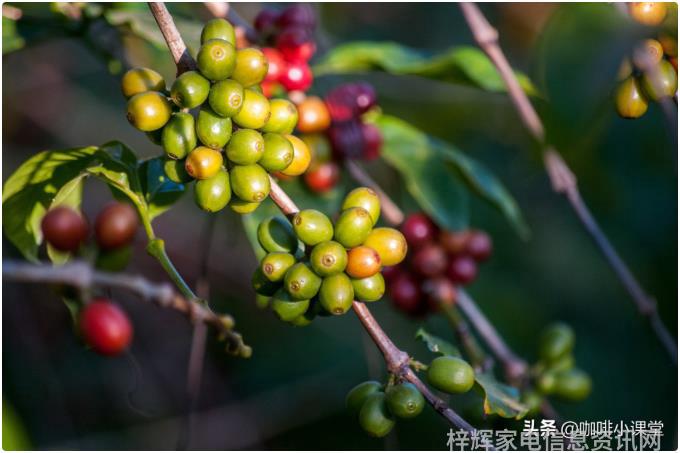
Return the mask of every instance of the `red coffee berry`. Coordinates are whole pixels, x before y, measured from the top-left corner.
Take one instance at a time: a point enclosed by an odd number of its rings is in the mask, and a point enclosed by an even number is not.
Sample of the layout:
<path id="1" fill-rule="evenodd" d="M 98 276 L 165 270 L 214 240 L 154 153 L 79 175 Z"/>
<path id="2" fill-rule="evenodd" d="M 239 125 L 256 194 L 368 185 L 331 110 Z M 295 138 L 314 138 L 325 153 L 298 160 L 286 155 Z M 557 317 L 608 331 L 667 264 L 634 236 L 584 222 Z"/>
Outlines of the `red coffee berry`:
<path id="1" fill-rule="evenodd" d="M 333 122 L 331 126 L 328 130 L 328 136 L 335 156 L 340 159 L 349 158 L 360 158 L 364 149 L 364 143 L 362 125 L 358 120 L 351 120 L 342 122 Z"/>
<path id="2" fill-rule="evenodd" d="M 353 89 L 355 94 L 355 102 L 357 110 L 360 115 L 364 113 L 376 105 L 377 101 L 377 96 L 375 91 L 373 87 L 369 84 L 365 82 L 359 82 L 354 85 Z"/>
<path id="3" fill-rule="evenodd" d="M 439 242 L 446 252 L 453 255 L 463 254 L 467 248 L 467 244 L 470 236 L 468 231 L 441 231 L 439 235 Z"/>
<path id="4" fill-rule="evenodd" d="M 364 146 L 362 158 L 366 160 L 372 160 L 379 157 L 382 144 L 382 135 L 378 127 L 372 124 L 362 124 L 362 131 Z"/>
<path id="5" fill-rule="evenodd" d="M 476 262 L 472 257 L 465 255 L 459 255 L 453 257 L 449 263 L 447 270 L 448 277 L 455 283 L 461 284 L 465 285 L 473 281 L 477 275 L 477 266 Z"/>
<path id="6" fill-rule="evenodd" d="M 91 300 L 82 311 L 80 315 L 80 328 L 86 343 L 96 352 L 103 355 L 113 356 L 121 353 L 128 347 L 132 339 L 133 333 L 132 326 L 126 314 L 121 308 L 104 298 L 100 298 Z"/>
<path id="7" fill-rule="evenodd" d="M 466 252 L 474 259 L 479 262 L 488 259 L 492 252 L 493 248 L 492 241 L 489 235 L 482 231 L 478 230 L 474 230 L 469 233 L 469 236 L 466 246 Z"/>
<path id="8" fill-rule="evenodd" d="M 393 266 L 383 267 L 382 271 L 381 272 L 385 281 L 389 283 L 389 282 L 393 281 L 396 277 L 404 271 L 401 266 L 397 265 L 398 266 Z"/>
<path id="9" fill-rule="evenodd" d="M 304 174 L 304 180 L 307 186 L 314 192 L 319 193 L 323 193 L 328 191 L 335 187 L 340 177 L 340 169 L 337 163 L 331 161 L 327 162 L 321 163 L 315 165 Z"/>
<path id="10" fill-rule="evenodd" d="M 446 270 L 447 262 L 447 258 L 446 254 L 442 248 L 435 244 L 427 244 L 416 250 L 411 259 L 411 266 L 414 271 L 424 276 L 433 277 L 441 274 Z"/>
<path id="11" fill-rule="evenodd" d="M 279 12 L 273 9 L 269 8 L 264 8 L 259 12 L 254 21 L 254 27 L 258 32 L 266 34 L 271 32 L 274 28 L 280 16 Z"/>
<path id="12" fill-rule="evenodd" d="M 357 117 L 371 108 L 376 104 L 377 100 L 375 92 L 370 84 L 362 83 L 353 83 L 340 85 L 332 90 L 327 94 L 325 99 L 332 117 L 334 121 L 346 121 Z"/>
<path id="13" fill-rule="evenodd" d="M 284 72 L 286 67 L 286 63 L 284 58 L 282 54 L 277 49 L 269 47 L 261 49 L 266 58 L 268 62 L 268 71 L 265 77 L 265 82 L 275 82 L 279 80 L 281 76 Z"/>
<path id="14" fill-rule="evenodd" d="M 455 303 L 457 296 L 457 291 L 453 283 L 447 277 L 435 277 L 437 278 L 426 280 L 422 286 L 422 291 L 426 294 L 430 310 L 436 312 L 440 310 L 440 305 L 443 304 L 449 306 L 453 305 Z"/>
<path id="15" fill-rule="evenodd" d="M 308 4 L 301 3 L 289 6 L 283 10 L 277 20 L 277 25 L 282 28 L 294 26 L 304 27 L 311 29 L 315 27 L 316 23 L 316 14 L 312 6 Z"/>
<path id="16" fill-rule="evenodd" d="M 429 217 L 423 213 L 415 213 L 408 216 L 402 225 L 400 229 L 406 239 L 409 246 L 415 249 L 433 241 L 437 230 L 436 227 Z"/>
<path id="17" fill-rule="evenodd" d="M 262 93 L 268 98 L 272 98 L 278 94 L 283 92 L 283 88 L 280 83 L 273 81 L 266 81 L 266 80 L 261 83 Z"/>
<path id="18" fill-rule="evenodd" d="M 130 205 L 126 203 L 112 202 L 101 211 L 98 215 L 95 222 L 95 236 L 99 247 L 106 250 L 115 249 L 129 244 L 133 239 L 138 226 L 139 222 L 136 210 Z"/>
<path id="19" fill-rule="evenodd" d="M 422 296 L 419 285 L 415 278 L 406 272 L 402 272 L 393 279 L 389 284 L 389 295 L 395 307 L 409 314 L 414 315 L 422 313 L 423 309 Z"/>
<path id="20" fill-rule="evenodd" d="M 312 85 L 313 77 L 311 70 L 306 62 L 296 61 L 298 62 L 290 62 L 283 73 L 280 77 L 279 81 L 288 91 L 292 91 L 296 90 L 305 91 Z"/>
<path id="21" fill-rule="evenodd" d="M 45 239 L 51 246 L 60 251 L 69 252 L 75 252 L 87 238 L 89 228 L 87 222 L 81 214 L 73 209 L 65 206 L 58 206 L 48 211 L 43 218 L 41 222 L 41 227 L 42 233 Z"/>
<path id="22" fill-rule="evenodd" d="M 276 46 L 286 60 L 291 62 L 300 61 L 306 62 L 310 60 L 316 51 L 316 46 L 312 34 L 307 30 L 300 28 L 288 28 L 278 35 L 276 42 Z"/>

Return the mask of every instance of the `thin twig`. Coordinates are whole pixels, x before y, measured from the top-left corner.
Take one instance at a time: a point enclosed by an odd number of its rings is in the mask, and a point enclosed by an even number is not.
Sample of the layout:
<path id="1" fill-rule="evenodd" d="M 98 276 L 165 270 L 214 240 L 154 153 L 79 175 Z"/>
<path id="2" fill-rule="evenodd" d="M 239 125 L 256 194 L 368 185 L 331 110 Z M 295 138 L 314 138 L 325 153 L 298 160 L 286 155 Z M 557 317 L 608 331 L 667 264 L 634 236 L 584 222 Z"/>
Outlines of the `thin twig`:
<path id="1" fill-rule="evenodd" d="M 636 305 L 640 313 L 648 318 L 655 333 L 667 350 L 673 361 L 677 366 L 677 343 L 659 318 L 655 300 L 646 293 L 613 247 L 592 216 L 580 194 L 575 176 L 556 150 L 546 145 L 543 125 L 527 96 L 521 88 L 509 63 L 498 44 L 498 33 L 488 22 L 475 3 L 460 3 L 461 9 L 476 41 L 497 69 L 508 89 L 508 93 L 524 124 L 531 134 L 544 148 L 544 163 L 554 190 L 566 196 L 577 216 L 593 239 Z"/>
<path id="2" fill-rule="evenodd" d="M 172 17 L 163 2 L 149 2 L 149 7 L 161 31 L 177 67 L 177 75 L 196 68 L 196 64 L 189 52 L 178 30 L 175 25 Z"/>
<path id="3" fill-rule="evenodd" d="M 472 333 L 466 321 L 462 316 L 457 307 L 444 303 L 439 303 L 439 307 L 444 316 L 449 322 L 462 346 L 469 356 L 474 367 L 481 371 L 485 371 L 489 369 L 493 366 L 493 360 L 487 356 L 485 352 L 481 347 Z"/>
<path id="4" fill-rule="evenodd" d="M 404 214 L 401 210 L 370 176 L 355 162 L 351 160 L 346 160 L 345 165 L 351 177 L 360 184 L 370 188 L 377 193 L 381 203 L 381 210 L 382 214 L 389 223 L 393 225 L 400 225 L 404 220 Z"/>

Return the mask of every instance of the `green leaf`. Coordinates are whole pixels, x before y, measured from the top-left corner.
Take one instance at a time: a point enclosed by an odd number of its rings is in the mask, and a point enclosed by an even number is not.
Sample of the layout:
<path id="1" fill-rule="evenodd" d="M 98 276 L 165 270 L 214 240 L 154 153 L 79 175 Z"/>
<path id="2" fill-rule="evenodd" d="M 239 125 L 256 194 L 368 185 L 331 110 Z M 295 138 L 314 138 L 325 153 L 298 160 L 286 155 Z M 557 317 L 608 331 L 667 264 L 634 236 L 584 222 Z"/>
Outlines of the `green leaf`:
<path id="1" fill-rule="evenodd" d="M 163 157 L 156 157 L 141 162 L 138 167 L 138 173 L 141 183 L 144 196 L 148 209 L 149 218 L 153 219 L 169 209 L 186 191 L 186 185 L 172 182 L 166 175 L 163 166 Z"/>
<path id="2" fill-rule="evenodd" d="M 462 357 L 459 349 L 447 341 L 442 339 L 427 332 L 424 328 L 420 328 L 416 333 L 415 338 L 424 342 L 429 350 L 437 354 L 444 356 L 444 355 L 449 356 Z"/>
<path id="3" fill-rule="evenodd" d="M 406 122 L 394 117 L 383 115 L 377 118 L 376 123 L 383 133 L 384 142 L 382 152 L 382 156 L 403 174 L 407 183 L 407 188 L 425 211 L 444 227 L 450 229 L 459 229 L 467 226 L 467 200 L 466 195 L 460 186 L 459 180 L 465 183 L 468 188 L 501 211 L 522 238 L 528 238 L 529 230 L 516 201 L 500 181 L 482 164 L 466 155 L 454 146 L 429 136 Z"/>
<path id="4" fill-rule="evenodd" d="M 504 418 L 513 418 L 519 420 L 525 416 L 529 408 L 520 403 L 520 393 L 518 389 L 498 382 L 491 373 L 476 373 L 475 380 L 484 394 L 484 413 L 488 415 L 492 414 L 496 414 Z"/>
<path id="5" fill-rule="evenodd" d="M 138 10 L 134 9 L 109 9 L 104 15 L 106 20 L 112 25 L 124 29 L 154 45 L 156 47 L 163 50 L 167 50 L 167 45 L 152 15 L 146 7 Z M 188 47 L 191 49 L 200 42 L 200 37 L 202 26 L 201 22 L 187 20 L 175 15 L 174 21 Z"/>
<path id="6" fill-rule="evenodd" d="M 423 52 L 392 42 L 359 41 L 351 42 L 335 47 L 314 68 L 315 75 L 319 76 L 323 75 L 372 71 L 381 71 L 396 75 L 413 75 L 446 82 L 473 86 L 493 92 L 505 92 L 506 87 L 497 71 L 491 62 L 481 50 L 475 47 L 465 46 L 454 47 L 435 55 L 428 55 Z M 516 72 L 517 77 L 523 89 L 530 95 L 536 95 L 537 91 L 526 75 Z"/>
<path id="7" fill-rule="evenodd" d="M 60 189 L 76 177 L 94 162 L 98 148 L 93 147 L 41 152 L 29 159 L 16 170 L 6 181 L 3 188 L 3 228 L 6 236 L 28 260 L 37 261 L 38 246 L 42 240 L 42 235 L 40 229 L 40 222 L 46 210 L 52 203 Z"/>
<path id="8" fill-rule="evenodd" d="M 2 53 L 4 54 L 18 50 L 24 47 L 25 43 L 25 39 L 18 33 L 16 21 L 3 16 L 2 19 Z"/>
<path id="9" fill-rule="evenodd" d="M 25 451 L 33 448 L 24 426 L 21 420 L 12 406 L 3 398 L 2 405 L 2 449 L 6 451 Z"/>
<path id="10" fill-rule="evenodd" d="M 468 227 L 468 195 L 454 169 L 447 165 L 445 157 L 436 144 L 420 131 L 397 118 L 384 115 L 377 119 L 376 123 L 383 135 L 382 157 L 403 176 L 407 189 L 425 212 L 444 228 L 452 230 L 459 230 Z"/>

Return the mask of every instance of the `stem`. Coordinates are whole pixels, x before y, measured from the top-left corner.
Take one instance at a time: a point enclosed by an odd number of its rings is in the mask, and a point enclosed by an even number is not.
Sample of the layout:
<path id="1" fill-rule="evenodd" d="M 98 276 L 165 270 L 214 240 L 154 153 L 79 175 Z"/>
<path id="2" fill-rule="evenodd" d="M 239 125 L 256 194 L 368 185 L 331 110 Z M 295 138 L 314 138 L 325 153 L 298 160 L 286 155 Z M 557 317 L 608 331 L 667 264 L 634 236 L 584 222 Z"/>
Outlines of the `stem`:
<path id="1" fill-rule="evenodd" d="M 407 353 L 398 349 L 383 330 L 365 305 L 361 302 L 353 301 L 353 310 L 375 343 L 383 354 L 389 372 L 402 377 L 415 385 L 423 394 L 429 403 L 445 418 L 456 427 L 471 432 L 476 430 L 428 389 L 409 367 L 409 357 Z M 171 41 L 166 37 L 175 36 L 181 38 L 167 10 L 162 3 L 150 3 L 151 10 L 172 52 Z M 274 179 L 270 177 L 271 184 L 270 197 L 283 213 L 287 216 L 293 216 L 299 209 L 290 197 L 285 193 Z M 173 57 L 179 69 L 180 60 L 173 53 Z M 155 246 L 164 252 L 161 240 L 161 246 Z M 152 241 L 150 246 L 156 242 Z M 163 17 L 164 13 L 168 17 Z"/>
<path id="2" fill-rule="evenodd" d="M 496 68 L 507 86 L 508 93 L 525 126 L 531 134 L 543 147 L 545 168 L 551 180 L 553 190 L 566 196 L 576 214 L 635 303 L 640 313 L 648 318 L 654 332 L 665 347 L 673 362 L 677 366 L 677 345 L 671 334 L 662 323 L 658 315 L 655 300 L 647 295 L 597 224 L 584 202 L 578 189 L 576 177 L 555 149 L 545 144 L 545 131 L 542 123 L 526 94 L 521 88 L 507 59 L 498 44 L 498 32 L 488 22 L 475 3 L 461 3 L 460 6 L 470 29 L 478 45 L 487 55 Z"/>
<path id="3" fill-rule="evenodd" d="M 475 368 L 483 370 L 489 369 L 493 364 L 492 360 L 486 357 L 486 354 L 470 331 L 469 326 L 457 308 L 448 304 L 439 302 L 440 309 L 453 328 L 460 342 L 470 358 Z"/>
<path id="4" fill-rule="evenodd" d="M 161 238 L 150 237 L 147 247 L 147 252 L 159 261 L 159 262 L 165 271 L 180 291 L 186 298 L 199 300 L 197 296 L 184 280 L 171 261 L 166 252 L 164 242 Z"/>
<path id="5" fill-rule="evenodd" d="M 389 224 L 398 225 L 404 221 L 404 214 L 401 210 L 370 176 L 355 162 L 351 160 L 345 160 L 345 166 L 351 177 L 361 185 L 371 188 L 378 196 L 381 203 L 382 213 Z"/>
<path id="6" fill-rule="evenodd" d="M 196 64 L 189 52 L 177 28 L 171 15 L 163 2 L 149 2 L 148 5 L 154 17 L 171 53 L 174 61 L 177 67 L 177 75 L 196 68 Z"/>
<path id="7" fill-rule="evenodd" d="M 484 340 L 496 358 L 500 361 L 503 366 L 507 380 L 511 383 L 516 383 L 523 378 L 527 371 L 527 365 L 525 361 L 520 358 L 510 349 L 496 330 L 470 297 L 462 288 L 458 288 L 458 293 L 457 304 L 479 334 Z"/>

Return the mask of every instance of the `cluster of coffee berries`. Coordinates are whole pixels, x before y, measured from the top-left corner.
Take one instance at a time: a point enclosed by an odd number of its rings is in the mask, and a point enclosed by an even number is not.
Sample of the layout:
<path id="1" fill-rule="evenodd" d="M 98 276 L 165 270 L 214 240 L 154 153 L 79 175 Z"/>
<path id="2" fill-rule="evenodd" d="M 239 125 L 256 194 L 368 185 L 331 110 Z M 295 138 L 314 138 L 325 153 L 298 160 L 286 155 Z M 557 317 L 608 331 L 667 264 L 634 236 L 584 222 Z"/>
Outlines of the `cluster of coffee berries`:
<path id="1" fill-rule="evenodd" d="M 342 315 L 350 309 L 354 300 L 371 303 L 378 300 L 384 295 L 385 285 L 381 272 L 382 266 L 392 266 L 402 261 L 406 255 L 407 245 L 403 235 L 395 229 L 375 226 L 380 214 L 380 204 L 378 196 L 369 188 L 356 188 L 347 195 L 342 204 L 342 210 L 334 224 L 326 215 L 316 210 L 308 209 L 296 213 L 291 222 L 279 217 L 268 218 L 259 225 L 257 235 L 259 243 L 268 254 L 263 258 L 253 277 L 253 286 L 258 295 L 270 298 L 271 307 L 282 320 L 298 325 L 307 325 L 316 314 Z"/>
<path id="2" fill-rule="evenodd" d="M 105 298 L 96 298 L 89 301 L 80 312 L 79 325 L 85 343 L 100 355 L 114 356 L 124 352 L 132 341 L 133 329 L 130 320 L 124 311 L 117 305 Z"/>
<path id="3" fill-rule="evenodd" d="M 375 125 L 361 120 L 364 114 L 375 107 L 377 102 L 376 94 L 371 84 L 360 82 L 340 85 L 328 93 L 324 100 L 315 96 L 307 97 L 297 104 L 299 120 L 297 128 L 312 151 L 313 158 L 309 170 L 303 177 L 308 188 L 316 193 L 326 192 L 337 186 L 341 173 L 341 164 L 346 159 L 358 159 L 371 160 L 379 157 L 382 144 L 382 135 Z"/>
<path id="4" fill-rule="evenodd" d="M 204 26 L 201 36 L 201 46 L 196 57 L 197 71 L 186 71 L 174 80 L 168 97 L 163 77 L 152 69 L 144 68 L 131 69 L 122 77 L 122 92 L 128 98 L 127 117 L 133 126 L 148 133 L 152 139 L 163 147 L 166 155 L 165 172 L 169 179 L 179 183 L 187 183 L 196 179 L 194 194 L 197 205 L 208 212 L 216 212 L 228 205 L 237 213 L 253 212 L 268 195 L 270 190 L 269 172 L 279 172 L 285 175 L 296 176 L 302 174 L 308 167 L 311 157 L 307 145 L 292 134 L 298 119 L 297 109 L 290 101 L 283 99 L 270 100 L 262 94 L 261 84 L 268 72 L 268 61 L 264 53 L 256 48 L 235 49 L 235 28 L 225 19 L 213 19 Z"/>
<path id="5" fill-rule="evenodd" d="M 372 437 L 384 437 L 391 431 L 395 424 L 395 417 L 406 419 L 413 418 L 419 415 L 423 410 L 425 403 L 424 397 L 413 384 L 406 382 L 384 385 L 377 381 L 367 381 L 359 384 L 349 391 L 346 398 L 346 406 L 349 412 L 358 419 L 360 426 Z"/>
<path id="6" fill-rule="evenodd" d="M 539 345 L 539 360 L 533 369 L 535 389 L 524 394 L 523 399 L 529 406 L 531 410 L 535 410 L 545 396 L 553 396 L 566 401 L 581 401 L 589 396 L 593 384 L 587 373 L 576 367 L 573 352 L 575 344 L 575 333 L 571 327 L 563 323 L 555 323 L 545 328 L 540 336 Z"/>
<path id="7" fill-rule="evenodd" d="M 95 219 L 94 230 L 97 249 L 96 267 L 103 270 L 112 271 L 122 270 L 126 266 L 131 254 L 130 244 L 133 240 L 139 224 L 137 213 L 131 205 L 118 202 L 112 202 L 101 210 Z M 89 223 L 81 213 L 67 206 L 58 206 L 49 210 L 41 220 L 41 228 L 43 236 L 46 242 L 57 251 L 75 254 L 81 251 L 89 236 Z"/>
<path id="8" fill-rule="evenodd" d="M 405 265 L 385 270 L 384 275 L 388 283 L 388 293 L 395 307 L 410 315 L 419 316 L 438 311 L 441 304 L 453 304 L 457 296 L 456 286 L 470 284 L 477 276 L 479 263 L 489 258 L 492 251 L 492 241 L 487 234 L 479 230 L 449 231 L 439 229 L 428 216 L 422 213 L 416 213 L 407 217 L 400 229 L 407 241 L 410 252 Z"/>
<path id="9" fill-rule="evenodd" d="M 270 8 L 263 9 L 255 19 L 254 26 L 258 33 L 258 37 L 263 46 L 263 51 L 269 61 L 269 70 L 262 86 L 265 95 L 269 97 L 280 92 L 282 87 L 287 91 L 307 91 L 313 83 L 313 75 L 308 63 L 316 51 L 316 45 L 314 39 L 314 32 L 316 25 L 316 13 L 309 4 L 293 4 L 280 11 Z"/>
<path id="10" fill-rule="evenodd" d="M 673 97 L 677 91 L 677 28 L 674 36 L 667 30 L 660 31 L 656 39 L 647 39 L 639 43 L 633 51 L 632 58 L 626 58 L 622 64 L 618 75 L 620 82 L 616 90 L 615 98 L 617 111 L 622 118 L 639 118 L 647 111 L 649 101 L 658 101 L 664 97 Z M 667 7 L 665 3 L 657 2 L 629 3 L 629 11 L 632 18 L 643 25 L 658 26 L 663 22 L 667 14 Z"/>

